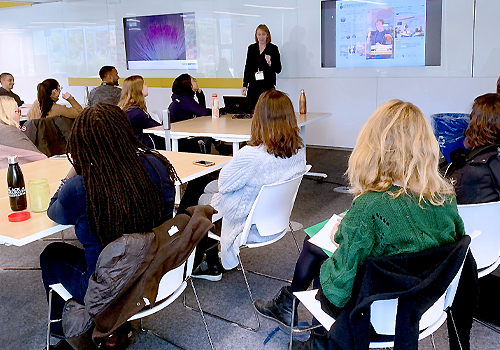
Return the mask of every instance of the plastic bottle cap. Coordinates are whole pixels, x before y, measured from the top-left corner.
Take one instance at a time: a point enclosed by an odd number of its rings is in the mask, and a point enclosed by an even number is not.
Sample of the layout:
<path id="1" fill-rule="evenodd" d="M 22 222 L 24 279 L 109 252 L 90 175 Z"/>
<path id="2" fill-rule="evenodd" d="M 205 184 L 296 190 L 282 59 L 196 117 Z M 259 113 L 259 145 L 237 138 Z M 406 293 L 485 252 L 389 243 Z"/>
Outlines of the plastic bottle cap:
<path id="1" fill-rule="evenodd" d="M 215 94 L 212 94 L 212 97 L 217 97 L 217 94 L 213 93 Z"/>
<path id="2" fill-rule="evenodd" d="M 8 156 L 8 164 L 14 164 L 18 163 L 18 156 L 16 155 L 12 155 L 14 156 Z"/>
<path id="3" fill-rule="evenodd" d="M 19 222 L 28 220 L 31 216 L 29 211 L 19 211 L 21 212 L 16 212 L 8 215 L 8 218 L 9 222 Z"/>

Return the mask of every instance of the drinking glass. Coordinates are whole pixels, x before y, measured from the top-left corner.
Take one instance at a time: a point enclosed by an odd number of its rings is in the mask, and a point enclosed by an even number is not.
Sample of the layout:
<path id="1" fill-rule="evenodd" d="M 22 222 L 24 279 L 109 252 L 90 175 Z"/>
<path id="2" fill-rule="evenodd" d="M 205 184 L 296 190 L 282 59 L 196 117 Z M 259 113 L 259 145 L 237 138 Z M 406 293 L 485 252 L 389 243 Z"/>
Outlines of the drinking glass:
<path id="1" fill-rule="evenodd" d="M 30 204 L 31 211 L 36 212 L 43 212 L 47 210 L 49 205 L 50 199 L 50 191 L 48 181 L 46 178 L 39 178 L 35 179 L 29 180 L 28 185 L 28 192 Z"/>

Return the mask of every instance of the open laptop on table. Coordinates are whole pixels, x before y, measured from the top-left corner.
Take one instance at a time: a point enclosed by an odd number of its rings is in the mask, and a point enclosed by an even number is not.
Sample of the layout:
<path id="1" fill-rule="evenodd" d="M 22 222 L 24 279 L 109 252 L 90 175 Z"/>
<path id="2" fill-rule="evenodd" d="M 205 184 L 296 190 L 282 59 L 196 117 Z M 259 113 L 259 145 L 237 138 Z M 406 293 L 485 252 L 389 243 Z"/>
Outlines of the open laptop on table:
<path id="1" fill-rule="evenodd" d="M 225 105 L 224 109 L 227 114 L 235 114 L 235 118 L 252 118 L 252 110 L 249 98 L 244 96 L 223 96 L 224 103 Z"/>

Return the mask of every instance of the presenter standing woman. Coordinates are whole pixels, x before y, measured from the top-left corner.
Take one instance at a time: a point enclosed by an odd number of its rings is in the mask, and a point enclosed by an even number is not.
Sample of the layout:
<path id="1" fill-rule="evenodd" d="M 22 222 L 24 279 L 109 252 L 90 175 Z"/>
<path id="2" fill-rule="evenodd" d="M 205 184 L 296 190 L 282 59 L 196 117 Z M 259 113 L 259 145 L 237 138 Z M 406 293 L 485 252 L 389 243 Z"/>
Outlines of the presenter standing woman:
<path id="1" fill-rule="evenodd" d="M 280 54 L 277 46 L 271 43 L 271 35 L 267 25 L 261 24 L 256 28 L 255 35 L 255 43 L 248 46 L 246 62 L 244 72 L 242 95 L 249 97 L 252 108 L 254 108 L 261 93 L 275 87 L 276 83 L 276 74 L 280 73 L 282 68 L 280 58 Z"/>

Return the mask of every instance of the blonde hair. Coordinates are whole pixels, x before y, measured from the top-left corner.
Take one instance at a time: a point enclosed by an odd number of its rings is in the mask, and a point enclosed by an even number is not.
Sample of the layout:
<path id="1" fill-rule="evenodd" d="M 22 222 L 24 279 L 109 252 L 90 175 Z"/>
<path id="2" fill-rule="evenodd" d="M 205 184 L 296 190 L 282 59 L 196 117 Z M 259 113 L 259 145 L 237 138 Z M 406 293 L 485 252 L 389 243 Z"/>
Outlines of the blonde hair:
<path id="1" fill-rule="evenodd" d="M 15 114 L 18 107 L 17 103 L 14 98 L 7 96 L 0 96 L 0 120 L 2 124 L 17 126 L 15 127 L 19 128 L 19 123 L 13 118 Z"/>
<path id="2" fill-rule="evenodd" d="M 138 75 L 134 75 L 125 79 L 123 84 L 120 101 L 119 100 L 118 106 L 124 111 L 133 106 L 141 108 L 146 110 L 146 105 L 144 97 L 142 92 L 143 90 L 144 80 L 142 76 Z"/>
<path id="3" fill-rule="evenodd" d="M 439 146 L 428 121 L 420 109 L 411 103 L 398 100 L 392 100 L 380 105 L 363 126 L 349 160 L 349 164 L 347 172 L 352 188 L 351 192 L 357 196 L 369 192 L 386 192 L 391 185 L 396 184 L 402 188 L 395 193 L 390 193 L 394 199 L 409 190 L 419 196 L 419 203 L 424 199 L 435 205 L 441 205 L 454 194 L 453 186 L 441 176 L 438 170 L 439 152 Z"/>

